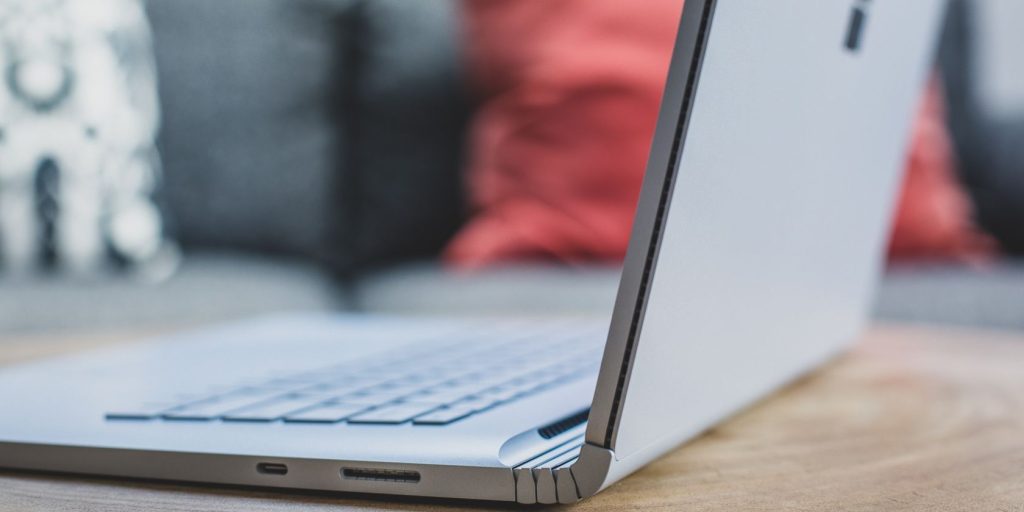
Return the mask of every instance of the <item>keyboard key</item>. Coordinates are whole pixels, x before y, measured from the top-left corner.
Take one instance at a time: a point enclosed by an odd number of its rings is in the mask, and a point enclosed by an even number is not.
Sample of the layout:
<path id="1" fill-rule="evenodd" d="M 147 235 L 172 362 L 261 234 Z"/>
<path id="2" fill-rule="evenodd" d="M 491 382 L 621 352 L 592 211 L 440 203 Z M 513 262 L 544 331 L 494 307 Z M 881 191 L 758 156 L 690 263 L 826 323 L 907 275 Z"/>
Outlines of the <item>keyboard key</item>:
<path id="1" fill-rule="evenodd" d="M 222 416 L 222 420 L 237 422 L 269 422 L 277 420 L 287 415 L 307 409 L 320 404 L 301 398 L 287 398 L 289 399 L 271 401 L 262 404 L 240 409 Z"/>
<path id="2" fill-rule="evenodd" d="M 339 393 L 335 391 L 307 391 L 290 394 L 290 398 L 303 399 L 312 404 L 327 403 L 342 403 L 341 398 L 349 394 Z"/>
<path id="3" fill-rule="evenodd" d="M 108 420 L 149 420 L 158 418 L 164 412 L 174 407 L 174 404 L 162 403 L 155 403 L 153 404 L 148 404 L 137 407 L 116 411 L 106 413 L 104 417 Z"/>
<path id="4" fill-rule="evenodd" d="M 263 391 L 244 392 L 236 393 L 217 398 L 195 403 L 184 407 L 169 411 L 162 415 L 163 419 L 181 421 L 211 421 L 219 418 L 225 414 L 236 410 L 263 403 L 274 398 L 284 396 L 280 391 L 262 390 Z"/>
<path id="5" fill-rule="evenodd" d="M 495 388 L 482 392 L 479 396 L 493 401 L 499 403 L 510 401 L 524 394 L 521 387 L 508 386 Z"/>
<path id="6" fill-rule="evenodd" d="M 348 422 L 354 424 L 401 424 L 410 421 L 416 417 L 429 412 L 437 408 L 437 404 L 403 403 L 399 403 L 378 408 L 349 418 Z"/>
<path id="7" fill-rule="evenodd" d="M 372 394 L 378 393 L 382 395 L 390 395 L 396 398 L 400 398 L 414 394 L 420 393 L 429 386 L 425 386 L 417 383 L 406 383 L 399 385 L 389 385 L 376 388 L 367 391 L 367 393 Z"/>
<path id="8" fill-rule="evenodd" d="M 393 389 L 391 390 L 374 390 L 367 392 L 348 395 L 338 398 L 338 402 L 360 405 L 371 406 L 378 406 L 394 402 L 413 393 L 407 389 Z"/>
<path id="9" fill-rule="evenodd" d="M 417 402 L 422 403 L 434 403 L 439 405 L 443 405 L 455 402 L 473 395 L 480 390 L 476 387 L 440 387 L 415 395 L 412 399 Z"/>
<path id="10" fill-rule="evenodd" d="M 475 408 L 464 406 L 456 406 L 454 407 L 445 407 L 415 418 L 413 423 L 417 425 L 447 425 L 459 420 L 463 419 L 477 412 Z"/>
<path id="11" fill-rule="evenodd" d="M 491 408 L 500 403 L 499 401 L 488 397 L 472 397 L 455 403 L 452 407 L 459 407 L 470 408 L 477 412 L 481 412 Z"/>
<path id="12" fill-rule="evenodd" d="M 316 407 L 285 416 L 284 421 L 292 423 L 337 423 L 349 417 L 366 410 L 366 406 L 347 404 L 330 404 Z"/>
<path id="13" fill-rule="evenodd" d="M 336 396 L 343 396 L 365 391 L 374 386 L 359 382 L 345 381 L 346 382 L 316 384 L 298 391 L 302 393 L 315 393 L 332 394 Z"/>

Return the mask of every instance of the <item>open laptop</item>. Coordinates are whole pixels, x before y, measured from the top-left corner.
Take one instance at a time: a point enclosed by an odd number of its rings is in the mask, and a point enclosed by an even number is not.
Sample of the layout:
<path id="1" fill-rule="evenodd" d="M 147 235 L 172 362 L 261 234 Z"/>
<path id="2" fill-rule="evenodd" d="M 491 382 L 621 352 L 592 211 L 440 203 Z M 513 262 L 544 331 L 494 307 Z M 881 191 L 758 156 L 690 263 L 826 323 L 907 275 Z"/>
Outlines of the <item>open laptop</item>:
<path id="1" fill-rule="evenodd" d="M 612 321 L 468 321 L 335 316 L 281 317 L 0 370 L 0 467 L 267 487 L 541 503 L 573 503 L 594 494 L 832 356 L 854 340 L 863 323 L 879 267 L 915 110 L 930 69 L 932 49 L 945 2 L 881 0 L 688 0 L 686 6 Z"/>

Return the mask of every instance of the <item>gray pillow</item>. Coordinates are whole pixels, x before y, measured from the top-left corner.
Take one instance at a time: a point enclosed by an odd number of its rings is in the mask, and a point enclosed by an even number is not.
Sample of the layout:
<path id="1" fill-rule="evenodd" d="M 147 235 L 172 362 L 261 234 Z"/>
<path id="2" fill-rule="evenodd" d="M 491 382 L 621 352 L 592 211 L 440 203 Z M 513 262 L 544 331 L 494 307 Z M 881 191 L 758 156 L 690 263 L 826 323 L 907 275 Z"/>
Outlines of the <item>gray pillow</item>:
<path id="1" fill-rule="evenodd" d="M 974 201 L 977 219 L 981 225 L 996 237 L 1004 249 L 1013 254 L 1024 255 L 1024 180 L 1024 119 L 995 119 L 983 108 L 978 77 L 979 46 L 976 35 L 980 29 L 976 1 L 966 0 L 955 0 L 951 2 L 940 49 L 940 57 L 949 107 L 948 113 L 960 164 L 961 176 Z"/>
<path id="2" fill-rule="evenodd" d="M 320 258 L 326 253 L 335 223 L 343 223 L 335 207 L 336 173 L 340 172 L 345 153 L 339 104 L 345 88 L 347 63 L 347 22 L 352 1 L 337 0 L 149 0 L 148 9 L 154 35 L 164 117 L 159 144 L 165 167 L 165 199 L 178 237 L 186 247 L 214 247 L 260 251 Z"/>
<path id="3" fill-rule="evenodd" d="M 349 229 L 345 237 L 346 245 L 336 253 L 338 269 L 349 272 L 396 261 L 436 255 L 464 219 L 460 172 L 464 135 L 469 109 L 463 73 L 457 4 L 451 0 L 364 0 L 354 14 L 356 71 L 349 114 L 351 122 L 350 168 L 343 191 Z"/>

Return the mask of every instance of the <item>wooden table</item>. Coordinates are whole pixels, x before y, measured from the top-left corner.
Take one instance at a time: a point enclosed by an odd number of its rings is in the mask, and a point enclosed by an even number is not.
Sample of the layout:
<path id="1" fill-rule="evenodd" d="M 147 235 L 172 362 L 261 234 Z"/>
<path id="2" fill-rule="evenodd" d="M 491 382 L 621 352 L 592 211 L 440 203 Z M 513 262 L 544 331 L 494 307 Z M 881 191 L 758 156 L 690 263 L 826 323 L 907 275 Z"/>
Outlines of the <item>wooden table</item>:
<path id="1" fill-rule="evenodd" d="M 1024 334 L 889 327 L 875 329 L 850 353 L 579 506 L 578 510 L 721 510 L 812 511 L 821 510 L 1024 511 Z M 475 503 L 450 503 L 299 494 L 7 472 L 0 472 L 0 511 L 55 510 L 236 510 L 240 511 L 401 509 L 405 510 L 476 509 L 495 506 Z M 125 337 L 111 336 L 74 340 L 25 340 L 0 342 L 0 365 L 115 342 Z"/>

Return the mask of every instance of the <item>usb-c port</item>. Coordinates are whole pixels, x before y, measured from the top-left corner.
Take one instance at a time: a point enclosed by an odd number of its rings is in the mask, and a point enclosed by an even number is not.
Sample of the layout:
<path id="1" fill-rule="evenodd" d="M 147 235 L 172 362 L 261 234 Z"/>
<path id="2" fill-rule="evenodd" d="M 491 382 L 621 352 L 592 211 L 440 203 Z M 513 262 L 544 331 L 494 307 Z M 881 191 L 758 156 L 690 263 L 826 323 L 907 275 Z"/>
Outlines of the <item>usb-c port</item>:
<path id="1" fill-rule="evenodd" d="M 281 476 L 288 474 L 288 469 L 287 465 L 278 463 L 259 463 L 257 466 L 257 472 L 261 474 Z"/>

